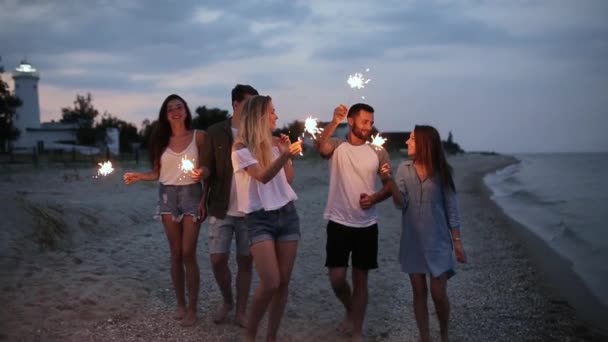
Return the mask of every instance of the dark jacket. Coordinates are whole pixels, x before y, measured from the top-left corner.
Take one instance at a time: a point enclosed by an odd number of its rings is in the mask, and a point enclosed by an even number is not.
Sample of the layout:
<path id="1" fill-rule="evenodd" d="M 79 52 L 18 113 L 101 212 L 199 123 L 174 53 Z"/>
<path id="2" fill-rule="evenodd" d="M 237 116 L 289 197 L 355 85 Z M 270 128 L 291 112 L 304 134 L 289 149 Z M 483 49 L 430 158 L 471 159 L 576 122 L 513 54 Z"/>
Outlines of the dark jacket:
<path id="1" fill-rule="evenodd" d="M 233 141 L 231 126 L 231 118 L 213 125 L 208 128 L 201 158 L 201 166 L 206 167 L 210 173 L 208 177 L 205 181 L 209 184 L 209 191 L 207 197 L 208 216 L 213 216 L 224 220 L 228 209 L 233 171 L 231 156 Z"/>

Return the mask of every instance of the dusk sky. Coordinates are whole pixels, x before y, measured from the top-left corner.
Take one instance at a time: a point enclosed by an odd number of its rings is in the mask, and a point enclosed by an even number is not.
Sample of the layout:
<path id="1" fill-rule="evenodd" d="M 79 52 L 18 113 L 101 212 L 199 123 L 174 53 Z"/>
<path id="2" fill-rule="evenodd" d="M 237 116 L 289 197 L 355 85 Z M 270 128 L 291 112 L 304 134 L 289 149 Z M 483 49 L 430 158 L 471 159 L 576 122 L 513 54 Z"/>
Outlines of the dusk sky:
<path id="1" fill-rule="evenodd" d="M 376 125 L 380 131 L 411 130 L 415 124 L 432 124 L 446 138 L 449 130 L 464 150 L 491 150 L 506 153 L 608 151 L 608 0 L 416 1 L 158 1 L 128 0 L 87 1 L 67 0 L 32 1 L 0 0 L 0 55 L 6 71 L 5 80 L 25 56 L 41 74 L 39 86 L 42 121 L 60 118 L 60 107 L 71 106 L 77 94 L 92 93 L 95 107 L 138 125 L 145 119 L 156 119 L 161 102 L 170 92 L 184 96 L 192 110 L 201 105 L 230 109 L 230 91 L 236 83 L 250 83 L 262 93 L 273 97 L 281 125 L 311 114 L 328 121 L 336 104 L 359 102 L 361 96 L 376 109 Z M 353 90 L 345 83 L 349 75 L 366 70 L 371 81 L 363 90 Z"/>

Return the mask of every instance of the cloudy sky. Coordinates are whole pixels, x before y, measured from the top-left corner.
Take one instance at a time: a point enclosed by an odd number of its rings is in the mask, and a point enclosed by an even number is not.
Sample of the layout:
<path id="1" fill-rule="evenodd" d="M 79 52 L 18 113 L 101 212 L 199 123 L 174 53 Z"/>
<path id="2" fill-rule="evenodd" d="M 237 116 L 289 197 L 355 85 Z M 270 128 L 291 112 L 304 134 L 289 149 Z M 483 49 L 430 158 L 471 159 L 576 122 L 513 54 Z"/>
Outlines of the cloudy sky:
<path id="1" fill-rule="evenodd" d="M 361 96 L 376 109 L 376 125 L 381 131 L 410 130 L 414 124 L 434 124 L 445 138 L 450 130 L 465 150 L 493 150 L 501 152 L 608 151 L 608 0 L 531 0 L 489 1 L 475 0 L 433 1 L 425 0 L 329 1 L 321 0 L 273 1 L 241 1 L 49 0 L 0 0 L 0 53 L 3 65 L 10 73 L 24 56 L 40 71 L 40 104 L 43 121 L 60 118 L 60 107 L 71 106 L 76 94 L 92 93 L 96 107 L 139 125 L 144 119 L 155 119 L 164 96 L 175 92 L 185 97 L 192 109 L 204 105 L 230 109 L 230 89 L 237 83 L 249 83 L 273 98 L 282 124 L 312 114 L 328 120 L 336 104 L 359 102 Z M 367 69 L 371 82 L 363 90 L 353 90 L 345 83 L 349 75 Z"/>

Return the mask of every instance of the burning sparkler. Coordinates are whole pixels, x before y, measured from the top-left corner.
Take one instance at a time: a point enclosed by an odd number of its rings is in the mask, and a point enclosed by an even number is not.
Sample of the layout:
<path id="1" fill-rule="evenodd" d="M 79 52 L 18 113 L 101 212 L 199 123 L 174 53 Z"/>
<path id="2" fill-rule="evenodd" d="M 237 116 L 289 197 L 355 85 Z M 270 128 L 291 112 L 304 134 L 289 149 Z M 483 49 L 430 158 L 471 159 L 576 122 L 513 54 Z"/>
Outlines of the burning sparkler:
<path id="1" fill-rule="evenodd" d="M 349 75 L 347 82 L 351 88 L 355 88 L 360 89 L 364 88 L 366 84 L 368 84 L 371 80 L 372 79 L 367 79 L 360 73 L 356 73 L 353 75 Z"/>
<path id="2" fill-rule="evenodd" d="M 193 171 L 194 167 L 194 162 L 184 156 L 181 161 L 180 169 L 184 172 L 182 173 L 188 173 Z"/>
<path id="3" fill-rule="evenodd" d="M 310 116 L 305 120 L 304 125 L 304 133 L 307 133 L 311 135 L 313 140 L 316 139 L 316 135 L 322 133 L 323 129 L 318 127 L 318 121 L 317 119 Z"/>
<path id="4" fill-rule="evenodd" d="M 374 148 L 379 149 L 383 148 L 384 143 L 388 140 L 387 139 L 383 137 L 380 136 L 380 133 L 379 133 L 375 136 L 371 135 L 372 141 L 367 143 L 371 144 Z"/>
<path id="5" fill-rule="evenodd" d="M 98 175 L 101 176 L 106 176 L 114 171 L 114 169 L 111 162 L 109 161 L 107 161 L 103 163 L 98 163 L 98 164 L 100 167 L 98 171 Z"/>

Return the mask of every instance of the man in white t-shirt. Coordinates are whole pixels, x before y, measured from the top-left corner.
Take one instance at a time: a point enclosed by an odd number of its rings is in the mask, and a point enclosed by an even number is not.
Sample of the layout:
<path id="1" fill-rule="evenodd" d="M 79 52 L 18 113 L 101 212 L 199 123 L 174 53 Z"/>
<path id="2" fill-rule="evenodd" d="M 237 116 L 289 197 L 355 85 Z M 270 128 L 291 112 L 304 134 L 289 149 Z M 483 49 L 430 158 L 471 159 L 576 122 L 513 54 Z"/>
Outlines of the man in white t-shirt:
<path id="1" fill-rule="evenodd" d="M 244 328 L 246 324 L 246 310 L 252 275 L 252 262 L 249 253 L 249 243 L 248 230 L 245 224 L 244 214 L 238 210 L 236 189 L 231 158 L 232 145 L 240 124 L 241 114 L 245 101 L 250 97 L 258 94 L 257 90 L 249 85 L 237 84 L 232 91 L 233 116 L 228 120 L 213 125 L 208 128 L 207 135 L 203 148 L 201 160 L 202 177 L 204 181 L 203 201 L 206 212 L 209 216 L 208 227 L 208 247 L 214 276 L 222 294 L 223 302 L 217 310 L 213 318 L 215 323 L 220 323 L 224 321 L 234 302 L 231 283 L 231 274 L 228 264 L 233 237 L 236 242 L 238 271 L 236 279 L 236 322 Z"/>
<path id="2" fill-rule="evenodd" d="M 381 190 L 376 192 L 376 182 L 383 164 L 389 163 L 388 153 L 382 148 L 376 147 L 368 143 L 372 132 L 374 120 L 374 109 L 367 104 L 357 103 L 347 110 L 346 106 L 340 105 L 335 109 L 333 119 L 316 142 L 316 146 L 322 156 L 329 159 L 330 178 L 329 191 L 324 216 L 329 222 L 327 226 L 326 265 L 329 269 L 329 278 L 335 294 L 345 307 L 346 311 L 345 319 L 340 328 L 346 332 L 352 331 L 352 341 L 362 340 L 362 329 L 368 297 L 368 271 L 377 268 L 378 237 L 377 212 L 374 205 L 388 198 L 391 194 L 386 180 L 382 180 L 384 185 Z M 345 138 L 330 138 L 346 116 L 350 131 Z M 352 253 L 352 276 L 353 288 L 352 293 L 346 278 L 349 258 Z"/>

